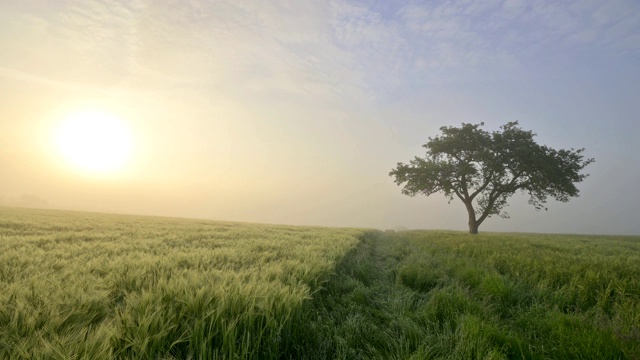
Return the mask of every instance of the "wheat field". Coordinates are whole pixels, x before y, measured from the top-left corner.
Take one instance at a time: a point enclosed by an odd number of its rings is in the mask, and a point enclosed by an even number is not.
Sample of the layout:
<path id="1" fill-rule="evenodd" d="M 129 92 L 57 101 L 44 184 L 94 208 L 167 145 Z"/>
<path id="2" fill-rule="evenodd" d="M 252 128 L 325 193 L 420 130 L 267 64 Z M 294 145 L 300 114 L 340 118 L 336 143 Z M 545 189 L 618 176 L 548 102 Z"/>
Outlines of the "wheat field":
<path id="1" fill-rule="evenodd" d="M 284 226 L 183 219 L 8 208 L 0 208 L 0 359 L 434 359 L 461 360 L 484 359 L 640 359 L 640 237 L 628 236 L 605 236 L 484 233 L 476 236 L 454 231 L 421 231 L 385 232 L 361 229 Z"/>
<path id="2" fill-rule="evenodd" d="M 335 265 L 363 236 L 363 230 L 264 225 L 40 210 L 0 208 L 0 358 L 46 359 L 110 359 L 115 358 L 150 359 L 277 358 L 288 346 L 289 333 L 299 317 L 302 305 L 334 269 Z"/>

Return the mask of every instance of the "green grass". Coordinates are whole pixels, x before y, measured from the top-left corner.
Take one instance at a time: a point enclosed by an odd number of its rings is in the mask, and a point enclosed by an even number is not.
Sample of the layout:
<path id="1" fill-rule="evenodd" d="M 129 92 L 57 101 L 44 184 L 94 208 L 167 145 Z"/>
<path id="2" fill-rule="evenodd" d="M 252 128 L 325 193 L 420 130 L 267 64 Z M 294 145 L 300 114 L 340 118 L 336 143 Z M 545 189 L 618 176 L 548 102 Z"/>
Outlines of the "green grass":
<path id="1" fill-rule="evenodd" d="M 640 359 L 640 237 L 512 234 L 488 233 L 472 236 L 461 232 L 413 231 L 394 233 L 348 229 L 280 226 L 53 211 L 0 208 L 0 359 Z"/>
<path id="2" fill-rule="evenodd" d="M 476 236 L 455 232 L 436 232 L 417 231 L 369 236 L 340 264 L 336 275 L 322 292 L 306 305 L 309 330 L 299 342 L 305 346 L 305 358 L 330 359 L 640 359 L 640 239 L 636 237 L 609 237 L 517 234 L 483 234 Z"/>
<path id="3" fill-rule="evenodd" d="M 107 359 L 116 358 L 149 359 L 278 358 L 292 346 L 289 340 L 300 319 L 303 302 L 312 296 L 347 251 L 355 246 L 363 234 L 362 230 L 263 225 L 36 210 L 0 208 L 0 359 Z"/>

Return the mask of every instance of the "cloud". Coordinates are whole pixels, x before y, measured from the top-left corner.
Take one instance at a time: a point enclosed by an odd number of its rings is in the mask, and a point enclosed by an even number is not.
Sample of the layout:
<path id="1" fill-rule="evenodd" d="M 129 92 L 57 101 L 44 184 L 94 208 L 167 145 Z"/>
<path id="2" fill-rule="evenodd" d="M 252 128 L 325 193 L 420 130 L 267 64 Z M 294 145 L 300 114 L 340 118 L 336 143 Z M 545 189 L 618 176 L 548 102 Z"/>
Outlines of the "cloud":
<path id="1" fill-rule="evenodd" d="M 57 80 L 42 76 L 29 73 L 16 69 L 8 68 L 0 66 L 0 77 L 35 84 L 48 86 L 67 90 L 86 91 L 104 94 L 110 94 L 111 92 L 103 87 L 67 81 Z"/>
<path id="2" fill-rule="evenodd" d="M 521 71 L 530 57 L 563 49 L 577 49 L 591 45 L 623 52 L 639 52 L 640 9 L 636 2 L 621 0 L 605 2 L 578 1 L 568 2 L 543 1 L 533 3 L 520 0 L 464 1 L 447 1 L 402 4 L 390 3 L 379 4 L 337 0 L 319 3 L 291 1 L 252 3 L 224 0 L 212 2 L 196 1 L 140 1 L 135 2 L 113 1 L 76 1 L 49 4 L 50 11 L 20 13 L 13 21 L 15 32 L 26 32 L 32 38 L 15 53 L 15 59 L 0 65 L 51 80 L 90 82 L 99 86 L 142 86 L 156 82 L 176 82 L 178 86 L 195 86 L 194 82 L 224 85 L 239 93 L 280 93 L 303 97 L 310 96 L 336 101 L 346 96 L 365 98 L 423 76 L 427 79 L 450 75 L 461 69 L 466 71 L 491 67 Z M 48 65 L 37 71 L 27 66 L 38 52 L 49 54 Z"/>
<path id="3" fill-rule="evenodd" d="M 421 44 L 421 50 L 426 58 L 430 58 L 432 65 L 471 65 L 480 61 L 490 62 L 495 60 L 495 56 L 500 54 L 521 61 L 527 55 L 544 48 L 551 50 L 565 50 L 582 45 L 589 46 L 594 45 L 637 51 L 633 39 L 640 29 L 640 5 L 625 1 L 597 2 L 578 1 L 557 3 L 552 1 L 529 3 L 517 0 L 477 2 L 468 3 L 455 1 L 424 4 L 410 4 L 403 7 L 399 12 L 405 26 L 414 38 L 413 44 Z M 618 42 L 614 39 L 625 39 Z"/>

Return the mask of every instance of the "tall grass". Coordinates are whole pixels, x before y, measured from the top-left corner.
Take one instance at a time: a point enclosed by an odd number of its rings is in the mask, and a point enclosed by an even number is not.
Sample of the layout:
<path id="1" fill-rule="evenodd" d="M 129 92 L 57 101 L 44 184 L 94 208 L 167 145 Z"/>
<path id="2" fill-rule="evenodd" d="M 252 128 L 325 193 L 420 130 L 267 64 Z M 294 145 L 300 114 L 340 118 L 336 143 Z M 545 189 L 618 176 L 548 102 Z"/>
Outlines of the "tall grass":
<path id="1" fill-rule="evenodd" d="M 263 225 L 54 211 L 0 208 L 0 358 L 23 359 L 236 359 L 270 359 L 283 357 L 293 345 L 290 340 L 299 323 L 303 305 L 327 278 L 343 255 L 356 245 L 363 234 L 362 230 Z"/>
<path id="2" fill-rule="evenodd" d="M 455 232 L 415 231 L 369 236 L 338 265 L 337 274 L 313 300 L 305 305 L 309 331 L 300 338 L 299 358 L 320 359 L 640 359 L 640 237 L 622 237 L 514 234 L 483 234 L 476 236 Z"/>
<path id="3" fill-rule="evenodd" d="M 406 261 L 413 266 L 428 266 L 442 275 L 443 283 L 455 283 L 469 292 L 469 296 L 486 309 L 484 318 L 498 331 L 492 337 L 495 342 L 502 344 L 508 353 L 529 358 L 640 358 L 640 241 L 638 237 L 508 234 L 482 234 L 473 240 L 454 233 L 426 233 L 414 232 L 402 235 L 421 250 Z"/>
<path id="4" fill-rule="evenodd" d="M 476 236 L 455 232 L 414 231 L 395 233 L 367 232 L 361 230 L 241 224 L 191 220 L 0 208 L 0 359 L 472 359 L 640 359 L 640 237 L 510 234 L 481 234 Z"/>

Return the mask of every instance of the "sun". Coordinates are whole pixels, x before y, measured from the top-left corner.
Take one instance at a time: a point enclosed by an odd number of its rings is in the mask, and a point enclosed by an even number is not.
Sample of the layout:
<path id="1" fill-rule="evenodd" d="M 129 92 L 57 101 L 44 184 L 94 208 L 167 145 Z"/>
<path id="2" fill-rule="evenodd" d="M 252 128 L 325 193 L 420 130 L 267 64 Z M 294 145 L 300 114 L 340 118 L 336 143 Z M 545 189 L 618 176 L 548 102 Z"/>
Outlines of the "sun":
<path id="1" fill-rule="evenodd" d="M 68 116 L 60 125 L 57 131 L 56 138 L 57 146 L 61 156 L 67 163 L 80 170 L 96 174 L 114 173 L 122 169 L 129 160 L 132 147 L 131 133 L 125 123 L 118 118 L 105 112 L 93 111 L 84 111 Z"/>

